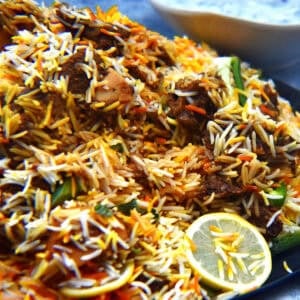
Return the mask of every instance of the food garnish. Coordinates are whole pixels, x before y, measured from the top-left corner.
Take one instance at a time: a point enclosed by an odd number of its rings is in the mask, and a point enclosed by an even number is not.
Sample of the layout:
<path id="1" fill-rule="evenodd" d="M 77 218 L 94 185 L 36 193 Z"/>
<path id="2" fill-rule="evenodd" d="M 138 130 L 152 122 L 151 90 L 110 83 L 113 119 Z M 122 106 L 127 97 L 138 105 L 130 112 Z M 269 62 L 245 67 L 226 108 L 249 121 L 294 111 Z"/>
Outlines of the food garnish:
<path id="1" fill-rule="evenodd" d="M 265 239 L 255 227 L 236 214 L 228 213 L 210 213 L 200 217 L 191 224 L 187 231 L 187 234 L 193 246 L 187 252 L 188 259 L 195 270 L 206 283 L 216 288 L 220 288 L 224 290 L 233 290 L 242 293 L 248 292 L 257 288 L 265 282 L 271 272 L 272 266 L 271 254 L 270 249 Z"/>
<path id="2" fill-rule="evenodd" d="M 240 60 L 237 56 L 233 56 L 231 59 L 231 64 L 233 75 L 234 81 L 237 89 L 239 89 L 239 102 L 241 106 L 244 106 L 247 100 L 247 97 L 240 91 L 244 91 L 244 84 L 241 71 L 241 64 Z"/>
<path id="3" fill-rule="evenodd" d="M 299 228 L 297 228 L 293 230 L 293 231 L 281 233 L 272 240 L 272 245 L 271 250 L 274 255 L 282 253 L 287 250 L 292 249 L 292 248 L 300 245 L 300 232 Z"/>

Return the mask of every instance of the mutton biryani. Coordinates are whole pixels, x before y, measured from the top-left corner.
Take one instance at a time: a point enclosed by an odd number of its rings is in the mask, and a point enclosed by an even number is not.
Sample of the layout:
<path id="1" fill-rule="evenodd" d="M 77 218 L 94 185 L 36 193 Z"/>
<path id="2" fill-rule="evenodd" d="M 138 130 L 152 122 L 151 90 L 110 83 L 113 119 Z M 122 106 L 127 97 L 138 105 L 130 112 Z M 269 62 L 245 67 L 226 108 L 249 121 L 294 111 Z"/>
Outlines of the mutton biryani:
<path id="1" fill-rule="evenodd" d="M 197 44 L 185 37 L 166 38 L 123 16 L 115 6 L 105 12 L 98 7 L 94 10 L 87 8 L 80 9 L 58 2 L 49 7 L 41 6 L 30 0 L 2 1 L 0 5 L 0 174 L 0 298 L 4 300 L 81 299 L 105 300 L 148 299 L 208 299 L 229 290 L 240 293 L 255 289 L 265 281 L 271 269 L 271 250 L 280 248 L 281 237 L 299 235 L 300 195 L 300 115 L 278 93 L 272 80 L 264 79 L 261 73 L 236 57 L 221 57 L 209 46 Z"/>

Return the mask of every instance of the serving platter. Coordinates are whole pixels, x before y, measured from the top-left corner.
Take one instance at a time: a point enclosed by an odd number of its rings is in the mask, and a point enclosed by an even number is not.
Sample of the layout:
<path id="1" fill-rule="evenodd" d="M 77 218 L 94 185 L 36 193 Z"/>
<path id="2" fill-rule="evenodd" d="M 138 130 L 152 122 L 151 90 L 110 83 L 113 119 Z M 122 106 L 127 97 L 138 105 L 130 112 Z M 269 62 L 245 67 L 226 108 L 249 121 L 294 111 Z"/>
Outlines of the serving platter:
<path id="1" fill-rule="evenodd" d="M 226 2 L 220 2 L 219 8 L 223 6 L 224 10 L 232 11 L 232 8 L 240 9 L 239 13 L 223 13 L 222 9 L 211 8 L 209 3 L 205 5 L 200 1 L 193 5 L 193 1 L 185 5 L 181 5 L 176 1 L 168 1 L 167 3 L 157 0 L 149 0 L 160 15 L 177 29 L 181 33 L 186 34 L 191 38 L 198 41 L 204 41 L 220 52 L 237 55 L 246 61 L 250 61 L 252 65 L 257 68 L 262 68 L 265 72 L 294 86 L 300 88 L 299 77 L 300 79 L 299 67 L 300 63 L 299 59 L 300 39 L 300 24 L 297 20 L 297 16 L 289 18 L 294 22 L 285 22 L 275 21 L 277 16 L 276 12 L 279 11 L 278 5 L 282 5 L 281 11 L 285 9 L 290 12 L 294 12 L 292 1 L 264 1 L 263 4 L 259 3 L 256 5 L 269 5 L 268 8 L 257 8 L 263 10 L 258 15 L 254 9 L 253 1 L 249 2 L 245 7 L 239 5 L 237 1 L 234 6 L 234 1 L 229 1 L 227 6 L 223 4 Z"/>
<path id="2" fill-rule="evenodd" d="M 277 255 L 273 257 L 273 263 L 271 275 L 264 285 L 260 288 L 252 292 L 242 295 L 238 296 L 233 299 L 237 300 L 246 300 L 255 299 L 259 300 L 266 299 L 298 299 L 299 295 L 300 262 L 299 257 L 300 250 L 300 246 L 294 248 Z M 285 269 L 283 265 L 284 260 L 288 265 L 293 272 L 294 273 L 288 273 Z"/>
<path id="3" fill-rule="evenodd" d="M 294 299 L 298 299 L 300 291 L 299 285 L 300 275 L 300 259 L 299 261 L 300 246 L 296 247 L 273 256 L 272 261 L 272 271 L 270 276 L 262 287 L 254 291 L 234 298 L 236 300 L 249 300 L 254 298 L 258 300 L 269 299 L 287 299 L 285 300 Z M 292 103 L 295 110 L 300 110 L 300 92 L 298 89 L 294 88 L 282 81 L 274 80 L 278 91 L 280 95 L 287 99 Z M 294 272 L 290 273 L 284 268 L 284 262 L 287 262 L 289 268 Z"/>

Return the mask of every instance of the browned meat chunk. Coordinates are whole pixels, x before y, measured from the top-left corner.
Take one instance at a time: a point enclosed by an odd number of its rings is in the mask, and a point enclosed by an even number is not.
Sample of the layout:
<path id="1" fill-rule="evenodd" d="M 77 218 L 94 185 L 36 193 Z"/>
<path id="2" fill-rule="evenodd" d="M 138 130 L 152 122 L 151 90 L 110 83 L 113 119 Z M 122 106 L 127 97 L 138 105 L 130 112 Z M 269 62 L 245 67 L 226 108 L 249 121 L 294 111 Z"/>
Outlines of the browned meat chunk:
<path id="1" fill-rule="evenodd" d="M 186 102 L 185 98 L 181 97 L 176 98 L 168 100 L 168 104 L 171 111 L 171 115 L 176 118 L 180 125 L 181 124 L 183 127 L 188 128 L 192 128 L 192 129 L 196 128 L 199 124 L 199 119 L 193 112 L 186 110 L 185 105 L 186 107 Z"/>
<path id="2" fill-rule="evenodd" d="M 11 241 L 7 238 L 5 231 L 4 225 L 1 224 L 0 227 L 0 243 L 1 245 L 0 250 L 0 254 L 7 254 L 12 252 L 12 245 Z"/>
<path id="3" fill-rule="evenodd" d="M 135 78 L 139 79 L 149 85 L 155 88 L 158 84 L 158 79 L 154 72 L 152 70 L 145 66 L 132 65 L 128 65 L 127 67 L 129 74 Z"/>
<path id="4" fill-rule="evenodd" d="M 195 96 L 192 97 L 194 102 L 193 104 L 204 109 L 206 112 L 208 117 L 212 115 L 216 110 L 216 108 L 211 99 L 209 95 L 207 90 L 201 85 L 201 81 L 198 79 L 187 77 L 181 79 L 176 82 L 175 87 L 178 90 L 185 92 L 197 92 Z"/>
<path id="5" fill-rule="evenodd" d="M 186 101 L 183 97 L 174 98 L 176 97 L 172 98 L 171 97 L 168 101 L 168 104 L 170 108 L 172 116 L 176 117 L 185 109 Z"/>
<path id="6" fill-rule="evenodd" d="M 196 129 L 199 125 L 199 121 L 195 115 L 193 114 L 195 113 L 185 110 L 184 110 L 178 115 L 177 120 L 183 127 L 191 129 Z"/>
<path id="7" fill-rule="evenodd" d="M 159 58 L 158 65 L 164 65 L 171 66 L 175 64 L 174 60 L 168 50 L 164 47 L 159 47 L 159 49 L 160 53 L 156 56 Z"/>
<path id="8" fill-rule="evenodd" d="M 147 72 L 146 72 L 139 67 L 140 66 L 134 65 L 130 65 L 132 66 L 127 66 L 127 68 L 129 72 L 129 74 L 133 76 L 135 78 L 137 78 L 144 82 L 146 82 L 149 80 L 147 79 L 148 75 Z"/>
<path id="9" fill-rule="evenodd" d="M 269 98 L 264 100 L 270 100 L 270 101 L 273 105 L 274 108 L 278 106 L 278 93 L 268 84 L 264 85 L 264 86 L 263 90 L 265 94 L 265 95 Z"/>
<path id="10" fill-rule="evenodd" d="M 239 195 L 243 193 L 243 189 L 225 180 L 226 179 L 216 174 L 212 174 L 214 175 L 207 176 L 204 181 L 204 192 L 207 196 L 208 195 L 212 194 L 213 192 L 217 194 L 218 196 L 222 196 L 227 197 L 231 195 Z"/>
<path id="11" fill-rule="evenodd" d="M 123 45 L 116 37 L 119 37 L 123 39 L 129 38 L 130 32 L 116 25 L 106 24 L 100 27 L 99 26 L 95 27 L 95 26 L 91 24 L 87 24 L 84 28 L 82 35 L 82 37 L 94 41 L 99 49 L 107 50 L 113 47 L 115 48 L 114 55 L 122 55 Z"/>
<path id="12" fill-rule="evenodd" d="M 175 88 L 182 91 L 198 91 L 204 88 L 201 86 L 200 85 L 200 80 L 192 78 L 186 77 L 178 80 L 175 85 Z"/>
<path id="13" fill-rule="evenodd" d="M 252 215 L 249 219 L 250 222 L 261 228 L 266 228 L 266 231 L 264 235 L 267 240 L 269 240 L 277 236 L 282 230 L 283 225 L 279 218 L 276 218 L 272 224 L 268 227 L 266 227 L 267 224 L 272 216 L 276 211 L 277 209 L 276 207 L 266 206 L 261 205 L 259 209 L 259 215 L 256 215 L 254 208 L 252 208 L 251 215 Z"/>
<path id="14" fill-rule="evenodd" d="M 130 31 L 117 25 L 103 22 L 102 23 L 91 20 L 76 20 L 73 15 L 69 14 L 65 6 L 58 4 L 56 11 L 56 17 L 65 27 L 68 30 L 75 36 L 81 37 L 83 39 L 87 39 L 91 41 L 95 42 L 97 48 L 105 50 L 111 49 L 112 47 L 116 48 L 112 55 L 121 55 L 123 48 L 123 43 L 117 38 L 126 39 L 130 36 Z"/>
<path id="15" fill-rule="evenodd" d="M 82 50 L 78 50 L 72 57 L 68 59 L 68 61 L 62 65 L 62 70 L 61 74 L 68 77 L 69 79 L 69 89 L 72 93 L 79 94 L 85 93 L 88 87 L 89 87 L 90 81 L 87 77 L 85 73 L 82 69 L 78 64 L 84 62 L 85 55 L 85 51 L 83 48 Z"/>
<path id="16" fill-rule="evenodd" d="M 96 94 L 96 100 L 100 102 L 105 102 L 107 105 L 112 103 L 116 101 L 120 101 L 120 103 L 125 103 L 131 101 L 133 93 L 132 87 L 127 83 L 123 77 L 114 70 L 110 68 L 107 75 L 105 76 L 103 81 L 105 84 L 97 89 Z"/>

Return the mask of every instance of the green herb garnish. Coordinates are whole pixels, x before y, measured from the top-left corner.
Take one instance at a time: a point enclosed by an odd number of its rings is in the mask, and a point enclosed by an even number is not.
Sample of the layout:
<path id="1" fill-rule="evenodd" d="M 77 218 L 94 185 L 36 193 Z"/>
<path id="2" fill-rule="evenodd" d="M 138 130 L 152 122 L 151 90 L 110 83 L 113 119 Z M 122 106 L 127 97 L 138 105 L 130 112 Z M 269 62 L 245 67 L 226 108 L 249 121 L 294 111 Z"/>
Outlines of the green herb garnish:
<path id="1" fill-rule="evenodd" d="M 278 187 L 272 190 L 269 194 L 272 195 L 276 196 L 276 198 L 270 197 L 269 198 L 267 194 L 267 197 L 271 205 L 279 207 L 283 206 L 284 203 L 287 195 L 287 188 L 286 184 L 282 183 L 280 183 L 282 184 Z"/>
<path id="2" fill-rule="evenodd" d="M 67 177 L 62 184 L 58 185 L 52 195 L 52 207 L 54 207 L 61 204 L 66 200 L 70 200 L 72 197 L 72 177 Z"/>
<path id="3" fill-rule="evenodd" d="M 137 248 L 133 247 L 132 250 L 132 252 L 136 255 L 140 254 L 142 251 L 142 249 L 141 248 Z"/>
<path id="4" fill-rule="evenodd" d="M 110 149 L 111 148 L 116 151 L 120 153 L 123 153 L 124 151 L 124 147 L 122 143 L 115 143 L 117 144 L 110 145 Z"/>
<path id="5" fill-rule="evenodd" d="M 101 216 L 108 217 L 112 216 L 113 212 L 112 209 L 115 207 L 117 208 L 117 210 L 127 216 L 130 216 L 131 212 L 131 210 L 135 209 L 141 214 L 146 214 L 147 210 L 138 206 L 137 199 L 132 199 L 132 200 L 126 203 L 122 203 L 118 205 L 117 206 L 110 207 L 104 204 L 96 204 L 95 209 L 96 213 L 100 214 Z M 151 212 L 153 215 L 155 221 L 159 220 L 159 215 L 154 207 L 153 209 L 152 207 Z"/>
<path id="6" fill-rule="evenodd" d="M 281 253 L 292 248 L 300 245 L 300 230 L 298 229 L 293 232 L 283 233 L 280 234 L 272 240 L 272 243 L 271 250 L 274 255 Z"/>
<path id="7" fill-rule="evenodd" d="M 83 180 L 79 177 L 66 177 L 63 182 L 63 183 L 57 185 L 55 190 L 52 195 L 52 207 L 54 207 L 58 205 L 61 205 L 64 201 L 73 199 L 74 198 L 80 194 L 81 194 L 87 191 L 87 187 L 85 185 Z"/>
<path id="8" fill-rule="evenodd" d="M 119 204 L 117 207 L 118 211 L 119 211 L 128 216 L 130 215 L 132 209 L 138 208 L 137 207 L 137 201 L 136 199 L 132 199 L 132 200 L 126 203 Z"/>
<path id="9" fill-rule="evenodd" d="M 231 59 L 231 67 L 235 84 L 238 89 L 243 90 L 244 90 L 244 84 L 241 72 L 241 65 L 240 60 L 237 56 L 233 56 Z M 247 100 L 247 98 L 244 94 L 240 93 L 239 94 L 239 102 L 241 106 L 244 106 Z"/>
<path id="10" fill-rule="evenodd" d="M 155 208 L 153 208 L 152 207 L 151 212 L 153 215 L 155 221 L 158 221 L 160 216 L 159 215 L 159 214 Z"/>
<path id="11" fill-rule="evenodd" d="M 96 213 L 104 217 L 108 217 L 112 216 L 113 212 L 112 213 L 111 207 L 110 209 L 107 205 L 103 204 L 100 204 L 100 203 L 96 205 L 95 208 Z"/>

